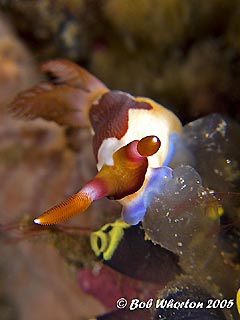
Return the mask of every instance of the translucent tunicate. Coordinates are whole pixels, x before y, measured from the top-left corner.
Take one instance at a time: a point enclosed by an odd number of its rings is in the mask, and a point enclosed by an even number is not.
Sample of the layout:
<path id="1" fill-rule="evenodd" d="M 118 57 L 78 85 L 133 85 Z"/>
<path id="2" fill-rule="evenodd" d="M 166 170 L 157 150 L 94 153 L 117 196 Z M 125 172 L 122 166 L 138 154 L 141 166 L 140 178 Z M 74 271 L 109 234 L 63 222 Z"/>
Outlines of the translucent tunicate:
<path id="1" fill-rule="evenodd" d="M 219 223 L 219 206 L 216 200 L 207 189 L 203 189 L 201 177 L 193 167 L 183 165 L 174 169 L 172 179 L 168 179 L 165 184 L 158 193 L 153 196 L 143 221 L 143 226 L 146 234 L 149 239 L 167 249 L 179 255 L 183 255 L 187 248 L 202 237 L 211 232 Z"/>
<path id="2" fill-rule="evenodd" d="M 182 143 L 187 149 L 189 153 L 193 155 L 194 159 L 194 163 L 191 164 L 200 174 L 204 185 L 216 191 L 239 191 L 240 179 L 240 126 L 232 120 L 219 114 L 212 114 L 194 121 L 184 126 L 183 130 Z"/>

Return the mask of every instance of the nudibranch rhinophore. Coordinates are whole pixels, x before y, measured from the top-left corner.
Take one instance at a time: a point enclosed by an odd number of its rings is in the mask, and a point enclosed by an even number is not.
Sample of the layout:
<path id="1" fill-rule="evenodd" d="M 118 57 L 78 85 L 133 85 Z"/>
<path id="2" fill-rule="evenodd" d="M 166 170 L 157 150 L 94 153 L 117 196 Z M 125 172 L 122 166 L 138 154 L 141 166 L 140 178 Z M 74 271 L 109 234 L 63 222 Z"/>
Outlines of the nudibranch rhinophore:
<path id="1" fill-rule="evenodd" d="M 138 223 L 143 219 L 147 206 L 151 188 L 155 185 L 159 187 L 172 174 L 172 170 L 167 166 L 173 156 L 177 139 L 182 130 L 182 125 L 178 118 L 170 111 L 149 98 L 131 96 L 130 94 L 118 91 L 111 91 L 100 81 L 84 69 L 69 60 L 57 59 L 43 64 L 42 71 L 47 74 L 49 81 L 42 82 L 17 96 L 9 108 L 16 114 L 22 117 L 31 119 L 39 117 L 54 121 L 59 124 L 75 127 L 90 126 L 93 132 L 93 150 L 97 164 L 98 174 L 91 180 L 78 192 L 61 203 L 48 210 L 33 221 L 42 225 L 58 223 L 78 213 L 85 211 L 93 201 L 106 196 L 120 201 L 123 206 L 122 215 L 126 222 L 133 225 Z"/>

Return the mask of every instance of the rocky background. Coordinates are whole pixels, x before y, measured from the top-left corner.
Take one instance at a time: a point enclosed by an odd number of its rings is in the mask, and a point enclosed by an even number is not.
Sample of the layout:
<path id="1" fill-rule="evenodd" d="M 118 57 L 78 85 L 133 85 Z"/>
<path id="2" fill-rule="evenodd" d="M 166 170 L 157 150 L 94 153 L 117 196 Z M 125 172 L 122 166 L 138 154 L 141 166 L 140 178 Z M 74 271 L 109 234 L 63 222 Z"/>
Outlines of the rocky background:
<path id="1" fill-rule="evenodd" d="M 72 131 L 41 120 L 26 122 L 14 119 L 7 112 L 7 106 L 16 93 L 33 85 L 42 78 L 37 68 L 41 62 L 57 57 L 69 58 L 85 67 L 107 84 L 110 88 L 123 90 L 135 95 L 147 96 L 157 100 L 177 113 L 181 120 L 185 123 L 211 112 L 223 112 L 240 121 L 240 19 L 240 1 L 214 0 L 210 1 L 152 0 L 74 0 L 8 1 L 0 0 L 0 179 L 1 183 L 0 202 L 1 245 L 0 266 L 0 303 L 1 319 L 52 319 L 84 319 L 104 311 L 104 306 L 81 291 L 76 281 L 76 267 L 92 264 L 85 244 L 73 236 L 64 238 L 65 234 L 75 225 L 93 229 L 106 221 L 114 220 L 121 210 L 119 206 L 106 200 L 96 203 L 84 216 L 75 218 L 65 226 L 64 232 L 32 229 L 27 222 L 43 211 L 79 189 L 96 171 L 91 148 L 91 138 L 88 130 Z"/>
<path id="2" fill-rule="evenodd" d="M 135 95 L 149 96 L 174 109 L 185 121 L 213 111 L 224 111 L 239 117 L 239 102 L 240 38 L 239 40 L 240 24 L 239 20 L 240 4 L 239 0 L 214 0 L 209 2 L 170 0 L 134 0 L 130 1 L 114 0 L 86 0 L 72 1 L 58 0 L 53 2 L 45 0 L 33 2 L 25 1 L 9 0 L 0 2 L 2 9 L 8 16 L 12 24 L 21 38 L 29 48 L 38 62 L 54 57 L 67 57 L 85 66 L 112 88 L 125 90 Z"/>

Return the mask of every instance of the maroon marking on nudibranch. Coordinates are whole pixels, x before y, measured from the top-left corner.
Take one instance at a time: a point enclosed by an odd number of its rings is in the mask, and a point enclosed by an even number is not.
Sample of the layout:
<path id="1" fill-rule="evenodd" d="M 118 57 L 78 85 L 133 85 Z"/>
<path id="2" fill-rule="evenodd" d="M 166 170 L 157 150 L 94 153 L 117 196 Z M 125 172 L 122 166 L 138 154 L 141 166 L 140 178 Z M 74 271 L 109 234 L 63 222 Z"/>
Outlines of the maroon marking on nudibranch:
<path id="1" fill-rule="evenodd" d="M 153 108 L 149 103 L 136 101 L 127 94 L 122 92 L 116 91 L 111 91 L 106 93 L 95 103 L 91 107 L 89 115 L 92 126 L 94 131 L 93 144 L 93 148 L 96 160 L 98 151 L 103 141 L 108 138 L 114 137 L 120 140 L 124 136 L 128 129 L 128 115 L 129 109 L 141 109 L 150 110 Z"/>

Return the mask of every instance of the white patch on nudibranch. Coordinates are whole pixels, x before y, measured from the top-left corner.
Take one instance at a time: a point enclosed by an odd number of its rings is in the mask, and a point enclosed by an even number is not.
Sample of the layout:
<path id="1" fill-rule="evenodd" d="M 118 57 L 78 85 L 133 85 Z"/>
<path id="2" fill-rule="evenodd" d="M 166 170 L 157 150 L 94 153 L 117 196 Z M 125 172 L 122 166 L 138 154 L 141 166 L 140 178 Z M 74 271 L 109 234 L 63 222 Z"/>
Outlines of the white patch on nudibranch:
<path id="1" fill-rule="evenodd" d="M 148 158 L 149 162 L 149 167 L 153 168 L 160 167 L 163 163 L 168 153 L 169 137 L 172 132 L 181 132 L 182 125 L 176 116 L 172 112 L 153 101 L 146 98 L 136 98 L 137 101 L 144 101 L 150 103 L 153 108 L 151 110 L 139 109 L 129 109 L 128 129 L 124 136 L 119 140 L 113 137 L 104 140 L 98 151 L 98 160 L 97 167 L 99 171 L 104 164 L 113 165 L 113 153 L 125 145 L 126 145 L 134 140 L 140 140 L 146 136 L 155 135 L 161 140 L 161 146 L 158 152 Z"/>

